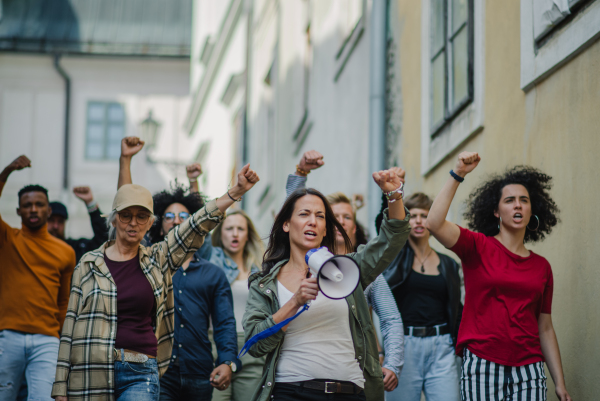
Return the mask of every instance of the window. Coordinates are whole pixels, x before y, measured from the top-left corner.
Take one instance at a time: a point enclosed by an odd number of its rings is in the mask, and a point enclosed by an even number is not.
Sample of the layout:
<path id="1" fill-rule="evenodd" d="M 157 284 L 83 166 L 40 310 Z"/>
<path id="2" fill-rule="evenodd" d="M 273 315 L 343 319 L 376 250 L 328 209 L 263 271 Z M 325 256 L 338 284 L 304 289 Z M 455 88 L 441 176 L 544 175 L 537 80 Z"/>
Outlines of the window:
<path id="1" fill-rule="evenodd" d="M 600 33 L 600 0 L 521 0 L 521 19 L 520 23 L 521 49 L 521 89 L 526 93 L 597 40 Z"/>
<path id="2" fill-rule="evenodd" d="M 472 0 L 431 0 L 430 62 L 431 88 L 430 127 L 434 136 L 450 120 L 454 118 L 473 99 L 473 57 Z"/>
<path id="3" fill-rule="evenodd" d="M 125 114 L 123 105 L 113 102 L 102 102 L 94 101 L 88 103 L 87 110 L 87 122 L 86 145 L 85 153 L 86 159 L 93 160 L 115 160 L 119 158 L 120 154 L 120 143 L 125 133 Z"/>
<path id="4" fill-rule="evenodd" d="M 424 176 L 434 169 L 465 141 L 483 131 L 484 127 L 485 59 L 485 8 L 486 0 L 423 0 L 421 4 L 421 65 L 423 66 L 421 76 L 421 172 Z"/>

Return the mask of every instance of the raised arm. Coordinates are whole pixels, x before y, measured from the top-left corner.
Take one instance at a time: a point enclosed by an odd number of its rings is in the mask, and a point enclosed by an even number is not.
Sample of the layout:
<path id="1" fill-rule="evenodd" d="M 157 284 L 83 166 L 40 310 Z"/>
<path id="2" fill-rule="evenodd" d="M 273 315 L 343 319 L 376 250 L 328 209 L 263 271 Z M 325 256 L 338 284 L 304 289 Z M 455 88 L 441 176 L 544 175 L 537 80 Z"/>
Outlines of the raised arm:
<path id="1" fill-rule="evenodd" d="M 15 171 L 21 170 L 28 167 L 31 167 L 31 162 L 25 155 L 21 155 L 7 166 L 4 169 L 0 174 L 0 197 L 4 186 L 10 174 Z"/>
<path id="2" fill-rule="evenodd" d="M 460 230 L 457 225 L 446 220 L 449 209 L 458 187 L 463 178 L 477 167 L 481 159 L 477 152 L 463 152 L 458 155 L 458 160 L 454 169 L 452 172 L 459 177 L 458 179 L 450 175 L 441 191 L 436 197 L 427 217 L 426 223 L 426 227 L 437 240 L 448 249 L 454 246 L 458 240 L 460 235 Z"/>
<path id="3" fill-rule="evenodd" d="M 200 193 L 199 188 L 198 179 L 201 174 L 202 176 L 202 168 L 200 163 L 194 163 L 186 166 L 186 172 L 190 185 L 190 193 Z"/>
<path id="4" fill-rule="evenodd" d="M 102 216 L 97 203 L 94 199 L 92 191 L 89 186 L 79 186 L 73 188 L 74 195 L 85 203 L 89 214 L 94 235 L 87 248 L 90 250 L 97 248 L 103 243 L 108 240 L 108 231 L 105 220 Z"/>
<path id="5" fill-rule="evenodd" d="M 131 158 L 143 148 L 145 142 L 136 137 L 130 136 L 122 139 L 121 144 L 121 155 L 119 161 L 119 166 L 118 189 L 125 184 L 132 184 L 131 167 Z"/>
<path id="6" fill-rule="evenodd" d="M 222 220 L 224 212 L 236 201 L 241 200 L 242 196 L 254 186 L 259 180 L 257 173 L 251 170 L 249 164 L 241 169 L 237 177 L 237 183 L 221 197 L 208 203 L 196 212 L 187 220 L 170 231 L 164 240 L 152 246 L 153 251 L 160 260 L 163 267 L 163 272 L 168 268 L 176 271 L 186 259 L 194 253 L 202 246 L 205 236 Z"/>
<path id="7" fill-rule="evenodd" d="M 294 173 L 289 175 L 286 185 L 286 198 L 294 191 L 300 188 L 306 188 L 307 175 L 313 170 L 324 166 L 323 155 L 313 149 L 304 153 L 298 164 Z"/>

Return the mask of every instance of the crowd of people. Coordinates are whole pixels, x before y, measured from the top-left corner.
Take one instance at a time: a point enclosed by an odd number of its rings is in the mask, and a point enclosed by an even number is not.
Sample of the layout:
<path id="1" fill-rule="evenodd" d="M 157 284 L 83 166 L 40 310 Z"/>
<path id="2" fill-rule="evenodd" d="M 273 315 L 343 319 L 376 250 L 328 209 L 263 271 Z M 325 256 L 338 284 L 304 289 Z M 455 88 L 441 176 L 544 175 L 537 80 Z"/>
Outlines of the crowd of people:
<path id="1" fill-rule="evenodd" d="M 549 261 L 524 246 L 544 239 L 558 222 L 558 208 L 550 196 L 551 177 L 532 167 L 516 166 L 483 182 L 470 194 L 464 216 L 468 229 L 445 219 L 457 189 L 482 159 L 477 153 L 461 152 L 441 192 L 433 199 L 421 192 L 404 195 L 405 171 L 398 167 L 372 173 L 382 193 L 381 211 L 376 220 L 377 236 L 370 239 L 356 217 L 362 198 L 337 192 L 327 195 L 307 186 L 308 175 L 326 164 L 319 151 L 307 151 L 287 180 L 286 199 L 275 217 L 265 246 L 249 215 L 234 206 L 260 179 L 248 164 L 237 173 L 236 182 L 220 197 L 210 201 L 199 192 L 198 177 L 203 173 L 200 164 L 187 165 L 188 186 L 176 183 L 155 194 L 133 182 L 131 160 L 145 145 L 137 136 L 122 139 L 117 189 L 110 212 L 103 216 L 89 187 L 75 187 L 72 193 L 86 204 L 94 236 L 80 239 L 65 238 L 68 211 L 63 203 L 49 201 L 48 191 L 41 185 L 27 185 L 17 193 L 20 230 L 0 221 L 0 401 L 31 400 L 154 400 L 281 401 L 296 400 L 419 401 L 423 392 L 428 401 L 479 400 L 547 400 L 545 363 L 553 379 L 558 400 L 571 401 L 566 388 L 559 349 L 552 322 L 553 275 Z M 320 247 L 353 260 L 360 270 L 359 283 L 349 296 L 337 300 L 324 295 L 308 267 L 307 253 Z M 0 172 L 0 195 L 11 173 L 32 166 L 27 156 L 20 156 Z M 457 255 L 455 259 L 430 247 L 430 236 Z M 248 354 L 240 353 L 247 341 Z M 464 275 L 464 306 L 461 291 Z"/>

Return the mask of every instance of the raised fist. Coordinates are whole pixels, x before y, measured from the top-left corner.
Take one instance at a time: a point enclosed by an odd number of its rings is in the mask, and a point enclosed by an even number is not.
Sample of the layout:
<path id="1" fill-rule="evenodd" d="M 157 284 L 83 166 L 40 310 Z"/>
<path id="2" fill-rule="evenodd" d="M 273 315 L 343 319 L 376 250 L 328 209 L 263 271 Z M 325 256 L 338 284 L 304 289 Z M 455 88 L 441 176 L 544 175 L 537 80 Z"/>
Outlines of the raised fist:
<path id="1" fill-rule="evenodd" d="M 249 167 L 251 165 L 247 164 L 240 171 L 237 176 L 237 182 L 235 186 L 230 190 L 230 195 L 236 198 L 242 196 L 256 184 L 260 180 L 258 174 Z"/>
<path id="2" fill-rule="evenodd" d="M 138 137 L 130 136 L 128 137 L 124 137 L 121 142 L 121 157 L 131 157 L 138 153 L 143 147 L 145 143 Z"/>
<path id="3" fill-rule="evenodd" d="M 86 203 L 86 205 L 91 203 L 93 200 L 93 194 L 89 186 L 79 186 L 78 187 L 74 187 L 73 190 L 74 195 Z"/>
<path id="4" fill-rule="evenodd" d="M 374 180 L 384 193 L 391 192 L 399 188 L 403 181 L 398 175 L 405 170 L 395 167 L 390 169 L 376 172 L 372 175 Z"/>
<path id="5" fill-rule="evenodd" d="M 187 166 L 186 167 L 186 171 L 188 179 L 195 179 L 201 175 L 202 173 L 202 168 L 200 163 L 194 163 Z"/>
<path id="6" fill-rule="evenodd" d="M 25 155 L 21 155 L 11 163 L 7 166 L 7 168 L 10 172 L 25 169 L 23 168 L 31 167 L 31 162 Z"/>
<path id="7" fill-rule="evenodd" d="M 309 171 L 320 168 L 324 165 L 323 155 L 315 150 L 311 150 L 304 153 L 298 165 L 298 168 L 305 171 Z"/>
<path id="8" fill-rule="evenodd" d="M 481 160 L 481 158 L 477 152 L 463 152 L 458 155 L 458 160 L 455 167 L 454 172 L 458 175 L 463 177 L 475 169 Z"/>

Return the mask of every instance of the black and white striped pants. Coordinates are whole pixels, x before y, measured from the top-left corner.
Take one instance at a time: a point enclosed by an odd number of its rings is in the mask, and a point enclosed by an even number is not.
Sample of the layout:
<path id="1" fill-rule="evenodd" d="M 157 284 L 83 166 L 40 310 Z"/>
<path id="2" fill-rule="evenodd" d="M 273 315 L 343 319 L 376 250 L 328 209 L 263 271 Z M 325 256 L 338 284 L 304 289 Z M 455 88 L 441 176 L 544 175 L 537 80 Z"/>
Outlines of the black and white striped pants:
<path id="1" fill-rule="evenodd" d="M 539 362 L 517 367 L 506 366 L 494 363 L 478 357 L 465 348 L 462 367 L 461 384 L 461 400 L 467 401 L 547 401 L 546 379 L 543 362 Z"/>

